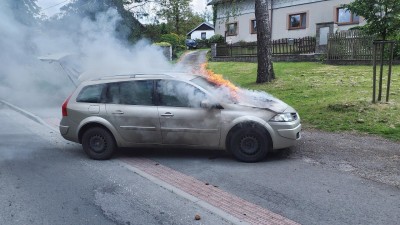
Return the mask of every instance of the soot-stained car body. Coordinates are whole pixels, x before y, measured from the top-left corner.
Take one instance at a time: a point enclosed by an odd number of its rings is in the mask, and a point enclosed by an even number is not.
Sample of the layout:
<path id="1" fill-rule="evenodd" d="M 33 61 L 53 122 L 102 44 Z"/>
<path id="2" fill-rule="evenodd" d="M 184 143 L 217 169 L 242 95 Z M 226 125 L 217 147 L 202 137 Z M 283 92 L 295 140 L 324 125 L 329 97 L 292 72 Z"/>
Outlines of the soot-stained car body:
<path id="1" fill-rule="evenodd" d="M 219 87 L 202 76 L 175 74 L 147 75 L 138 74 L 130 75 L 107 77 L 82 82 L 62 106 L 63 117 L 60 123 L 60 132 L 65 139 L 82 144 L 84 151 L 93 159 L 109 159 L 118 147 L 162 147 L 169 146 L 191 148 L 229 150 L 237 160 L 247 162 L 254 162 L 262 160 L 270 150 L 286 148 L 294 145 L 300 138 L 301 125 L 299 116 L 294 109 L 281 101 L 268 95 L 259 96 L 259 93 L 229 93 L 233 91 Z M 246 96 L 239 102 L 236 95 Z"/>

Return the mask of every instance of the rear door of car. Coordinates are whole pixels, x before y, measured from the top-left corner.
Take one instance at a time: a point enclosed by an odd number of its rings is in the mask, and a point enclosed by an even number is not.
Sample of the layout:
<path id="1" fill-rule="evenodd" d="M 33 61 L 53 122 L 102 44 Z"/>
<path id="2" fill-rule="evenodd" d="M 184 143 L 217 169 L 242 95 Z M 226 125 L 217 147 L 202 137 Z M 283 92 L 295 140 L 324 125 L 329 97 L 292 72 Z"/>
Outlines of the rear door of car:
<path id="1" fill-rule="evenodd" d="M 131 81 L 112 83 L 108 84 L 106 96 L 107 100 L 106 108 L 108 119 L 118 131 L 124 140 L 136 144 L 160 144 L 162 139 L 161 136 L 159 119 L 157 107 L 154 100 L 154 80 L 137 80 L 135 81 Z"/>
<path id="2" fill-rule="evenodd" d="M 169 145 L 184 145 L 208 147 L 218 147 L 220 139 L 221 114 L 220 109 L 212 108 L 204 108 L 200 107 L 200 101 L 207 99 L 207 95 L 202 91 L 196 87 L 186 82 L 166 79 L 157 81 L 156 88 L 160 125 L 161 125 L 162 143 Z"/>

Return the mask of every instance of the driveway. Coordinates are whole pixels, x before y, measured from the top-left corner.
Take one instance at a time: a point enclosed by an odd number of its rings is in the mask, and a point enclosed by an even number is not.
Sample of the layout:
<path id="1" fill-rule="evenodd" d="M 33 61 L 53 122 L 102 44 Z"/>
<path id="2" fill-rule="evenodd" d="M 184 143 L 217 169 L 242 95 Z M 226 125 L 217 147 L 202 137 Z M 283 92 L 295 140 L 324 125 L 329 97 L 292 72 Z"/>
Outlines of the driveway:
<path id="1" fill-rule="evenodd" d="M 176 66 L 181 70 L 183 70 L 193 72 L 199 71 L 200 69 L 201 64 L 206 63 L 207 61 L 206 55 L 208 51 L 209 50 L 197 50 L 193 51 L 190 51 L 186 53 L 181 57 Z"/>

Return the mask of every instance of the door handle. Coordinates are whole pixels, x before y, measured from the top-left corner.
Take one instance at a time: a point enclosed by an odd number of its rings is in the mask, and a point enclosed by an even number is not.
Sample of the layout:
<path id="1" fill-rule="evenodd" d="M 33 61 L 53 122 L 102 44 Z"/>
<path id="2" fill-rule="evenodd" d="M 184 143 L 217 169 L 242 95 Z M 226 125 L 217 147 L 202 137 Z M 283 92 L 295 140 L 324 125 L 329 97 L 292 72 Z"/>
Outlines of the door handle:
<path id="1" fill-rule="evenodd" d="M 112 114 L 124 114 L 124 112 L 120 110 L 115 110 L 117 111 L 112 112 Z"/>
<path id="2" fill-rule="evenodd" d="M 161 114 L 161 116 L 166 117 L 172 117 L 175 115 L 171 114 L 173 113 L 167 112 L 163 114 Z"/>

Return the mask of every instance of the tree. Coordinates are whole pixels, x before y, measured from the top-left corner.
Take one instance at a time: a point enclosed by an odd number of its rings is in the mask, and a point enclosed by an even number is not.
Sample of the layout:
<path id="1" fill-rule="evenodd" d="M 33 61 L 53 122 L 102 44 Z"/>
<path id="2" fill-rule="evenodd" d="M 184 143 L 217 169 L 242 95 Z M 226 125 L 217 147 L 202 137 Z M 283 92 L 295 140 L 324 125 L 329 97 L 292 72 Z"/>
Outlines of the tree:
<path id="1" fill-rule="evenodd" d="M 173 24 L 174 30 L 175 28 L 174 32 L 178 34 L 182 34 L 181 27 L 182 29 L 182 22 L 183 22 L 187 19 L 191 12 L 190 5 L 190 0 L 160 0 L 160 4 L 161 10 L 159 11 L 159 15 L 165 19 L 166 19 L 168 23 Z"/>
<path id="2" fill-rule="evenodd" d="M 255 12 L 257 32 L 257 54 L 258 62 L 257 77 L 256 82 L 259 83 L 271 82 L 275 77 L 272 60 L 271 32 L 269 16 L 269 12 L 268 5 L 269 4 L 268 0 L 255 0 Z"/>
<path id="3" fill-rule="evenodd" d="M 118 33 L 121 39 L 127 39 L 133 42 L 134 41 L 140 38 L 144 28 L 138 20 L 134 17 L 133 13 L 128 10 L 125 6 L 137 1 L 138 0 L 93 0 L 89 1 L 85 0 L 74 0 L 67 4 L 60 9 L 65 12 L 67 17 L 69 16 L 74 17 L 77 15 L 81 17 L 87 17 L 93 20 L 97 19 L 96 18 L 96 14 L 100 12 L 104 12 L 111 8 L 115 8 L 118 12 L 122 19 L 118 24 L 116 28 L 117 35 Z"/>
<path id="4" fill-rule="evenodd" d="M 205 22 L 205 20 L 200 14 L 189 12 L 186 19 L 181 25 L 181 34 L 186 36 L 186 34 L 203 22 Z"/>
<path id="5" fill-rule="evenodd" d="M 396 35 L 396 33 L 400 31 L 400 4 L 399 0 L 356 0 L 349 4 L 342 5 L 347 9 L 353 13 L 365 18 L 367 23 L 363 28 L 367 33 L 372 34 L 378 34 L 385 41 L 388 37 Z"/>
<path id="6" fill-rule="evenodd" d="M 25 25 L 32 26 L 37 24 L 38 20 L 34 19 L 39 16 L 40 12 L 40 8 L 36 5 L 37 0 L 8 0 L 8 5 L 9 3 L 10 8 L 14 14 L 14 18 L 21 23 Z"/>

